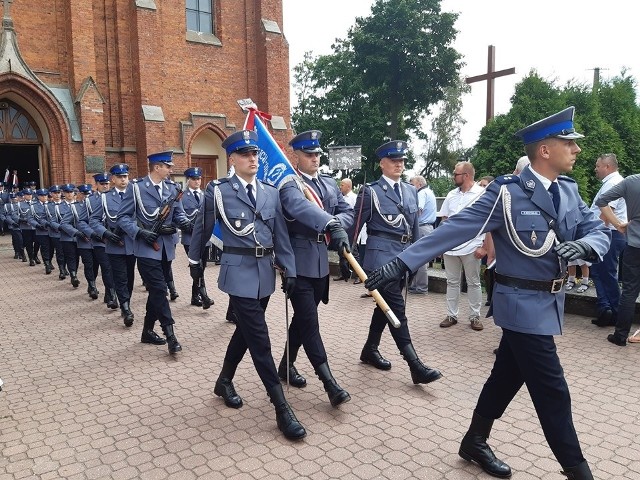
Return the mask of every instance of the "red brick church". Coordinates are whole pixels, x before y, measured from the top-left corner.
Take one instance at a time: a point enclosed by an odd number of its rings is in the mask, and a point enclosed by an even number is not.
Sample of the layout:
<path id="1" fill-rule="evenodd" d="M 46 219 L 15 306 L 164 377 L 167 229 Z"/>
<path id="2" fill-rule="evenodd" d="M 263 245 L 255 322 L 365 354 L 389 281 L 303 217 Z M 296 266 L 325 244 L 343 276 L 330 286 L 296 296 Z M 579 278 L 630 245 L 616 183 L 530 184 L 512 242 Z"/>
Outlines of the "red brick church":
<path id="1" fill-rule="evenodd" d="M 149 153 L 173 149 L 176 179 L 190 165 L 202 166 L 207 181 L 225 175 L 227 170 L 226 158 L 220 142 L 243 125 L 244 115 L 235 101 L 250 96 L 262 110 L 275 114 L 271 127 L 277 140 L 285 143 L 289 136 L 289 91 L 288 46 L 282 30 L 282 0 L 75 0 L 53 1 L 31 0 L 0 0 L 3 8 L 2 35 L 0 39 L 0 181 L 6 169 L 17 170 L 20 182 L 35 180 L 40 187 L 63 182 L 82 182 L 120 162 L 129 164 L 135 177 L 147 174 L 146 158 Z"/>

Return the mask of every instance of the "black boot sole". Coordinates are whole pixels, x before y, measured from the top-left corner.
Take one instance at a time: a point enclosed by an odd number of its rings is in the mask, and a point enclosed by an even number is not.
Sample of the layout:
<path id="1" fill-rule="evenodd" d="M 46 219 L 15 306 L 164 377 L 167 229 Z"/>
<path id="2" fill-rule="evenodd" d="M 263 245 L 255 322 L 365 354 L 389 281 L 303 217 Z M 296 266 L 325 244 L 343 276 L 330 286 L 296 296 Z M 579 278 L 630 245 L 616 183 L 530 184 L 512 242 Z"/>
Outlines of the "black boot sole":
<path id="1" fill-rule="evenodd" d="M 360 359 L 362 363 L 373 366 L 375 368 L 380 370 L 387 371 L 391 369 L 391 365 L 390 361 L 388 365 L 377 362 L 366 357 L 361 355 Z"/>
<path id="2" fill-rule="evenodd" d="M 504 475 L 497 474 L 486 469 L 483 465 L 461 449 L 460 449 L 458 453 L 460 457 L 467 461 L 474 463 L 481 467 L 483 471 L 491 476 L 498 478 L 511 478 L 513 473 L 509 473 Z"/>
<path id="3" fill-rule="evenodd" d="M 336 407 L 342 404 L 347 403 L 351 400 L 351 396 L 347 392 L 343 390 L 343 391 L 339 393 L 339 394 L 332 398 L 330 398 L 330 403 L 332 407 Z"/>
<path id="4" fill-rule="evenodd" d="M 437 373 L 431 374 L 428 377 L 423 379 L 421 378 L 416 379 L 412 373 L 412 379 L 413 383 L 417 385 L 420 384 L 428 384 L 438 380 L 444 376 L 439 372 L 435 372 Z"/>
<path id="5" fill-rule="evenodd" d="M 217 383 L 214 389 L 214 394 L 219 397 L 223 399 L 224 402 L 227 407 L 235 409 L 239 409 L 243 406 L 243 402 L 241 397 L 238 396 L 239 400 L 239 403 L 232 403 L 227 397 L 223 391 L 220 391 L 224 389 L 222 388 L 218 388 L 218 387 Z"/>

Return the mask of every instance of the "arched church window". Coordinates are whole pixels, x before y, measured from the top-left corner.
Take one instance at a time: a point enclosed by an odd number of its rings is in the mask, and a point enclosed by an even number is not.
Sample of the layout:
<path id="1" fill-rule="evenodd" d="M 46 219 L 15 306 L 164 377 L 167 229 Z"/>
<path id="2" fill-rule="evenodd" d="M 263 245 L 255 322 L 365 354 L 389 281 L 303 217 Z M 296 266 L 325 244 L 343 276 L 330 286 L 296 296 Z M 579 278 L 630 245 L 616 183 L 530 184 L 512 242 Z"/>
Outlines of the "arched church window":
<path id="1" fill-rule="evenodd" d="M 31 143 L 39 141 L 38 134 L 32 120 L 28 115 L 11 104 L 6 102 L 0 102 L 0 140 L 7 142 L 26 142 Z"/>

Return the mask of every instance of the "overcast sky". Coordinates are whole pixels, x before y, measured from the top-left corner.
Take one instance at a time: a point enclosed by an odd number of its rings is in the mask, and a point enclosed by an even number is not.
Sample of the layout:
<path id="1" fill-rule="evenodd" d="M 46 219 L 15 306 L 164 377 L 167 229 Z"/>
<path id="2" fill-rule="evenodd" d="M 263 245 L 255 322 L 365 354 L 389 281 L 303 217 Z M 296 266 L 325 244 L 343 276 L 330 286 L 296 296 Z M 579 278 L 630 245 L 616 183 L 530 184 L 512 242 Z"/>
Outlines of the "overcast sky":
<path id="1" fill-rule="evenodd" d="M 591 84 L 594 67 L 601 67 L 601 78 L 605 79 L 618 75 L 624 66 L 635 79 L 640 79 L 640 55 L 638 49 L 640 42 L 640 3 L 631 0 L 585 1 L 581 2 L 546 0 L 523 2 L 515 0 L 442 0 L 442 10 L 460 13 L 455 27 L 459 31 L 454 46 L 463 56 L 464 66 L 461 73 L 464 77 L 486 73 L 488 44 L 496 47 L 495 70 L 515 67 L 516 74 L 499 78 L 495 82 L 495 114 L 507 113 L 515 85 L 533 69 L 546 78 L 558 80 L 561 85 L 572 79 Z M 344 38 L 357 16 L 368 16 L 373 0 L 284 0 L 284 32 L 289 44 L 291 69 L 301 61 L 306 50 L 321 54 L 331 53 L 331 45 L 336 38 Z M 474 83 L 471 93 L 464 97 L 463 116 L 467 122 L 463 129 L 462 140 L 465 147 L 473 146 L 485 121 L 486 99 L 486 82 Z"/>

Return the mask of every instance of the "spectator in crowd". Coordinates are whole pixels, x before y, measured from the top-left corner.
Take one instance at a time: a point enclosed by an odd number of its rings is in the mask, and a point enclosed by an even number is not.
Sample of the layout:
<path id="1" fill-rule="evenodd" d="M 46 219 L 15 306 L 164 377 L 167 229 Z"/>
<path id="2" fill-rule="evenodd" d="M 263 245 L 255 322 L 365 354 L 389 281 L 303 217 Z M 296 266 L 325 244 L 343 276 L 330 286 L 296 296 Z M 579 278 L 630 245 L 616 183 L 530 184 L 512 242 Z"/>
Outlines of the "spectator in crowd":
<path id="1" fill-rule="evenodd" d="M 485 235 L 481 234 L 474 238 L 445 253 L 444 260 L 447 283 L 446 299 L 447 303 L 447 315 L 439 326 L 443 328 L 448 328 L 458 323 L 461 271 L 463 266 L 468 287 L 468 299 L 470 310 L 469 319 L 471 328 L 477 331 L 484 329 L 479 317 L 482 298 L 480 278 L 480 261 L 487 253 L 484 243 Z M 440 211 L 443 222 L 470 204 L 485 190 L 474 182 L 475 170 L 471 162 L 457 162 L 454 171 L 454 182 L 456 187 L 447 194 Z"/>
<path id="2" fill-rule="evenodd" d="M 478 181 L 478 184 L 480 187 L 485 188 L 493 181 L 494 181 L 495 177 L 491 176 L 492 175 L 488 175 L 483 177 Z"/>
<path id="3" fill-rule="evenodd" d="M 610 326 L 616 324 L 620 294 L 618 271 L 619 258 L 626 245 L 626 239 L 624 234 L 616 230 L 612 223 L 607 223 L 612 235 L 610 248 L 601 262 L 594 264 L 591 268 L 591 274 L 596 290 L 597 298 L 596 302 L 597 318 L 592 320 L 593 324 L 601 327 Z M 616 155 L 611 152 L 600 156 L 596 161 L 594 170 L 597 178 L 602 182 L 601 187 L 594 198 L 591 210 L 597 215 L 601 214 L 600 209 L 596 204 L 597 200 L 606 192 L 624 179 L 618 171 L 618 163 Z M 627 208 L 624 198 L 619 198 L 608 203 L 608 205 L 620 223 L 627 223 Z"/>
<path id="4" fill-rule="evenodd" d="M 575 291 L 577 293 L 583 293 L 587 291 L 589 287 L 589 275 L 590 267 L 592 264 L 581 259 L 568 262 L 568 277 L 567 282 L 565 285 L 565 290 L 569 291 L 576 287 L 577 280 L 576 279 L 577 266 L 579 266 L 581 270 L 581 279 L 580 284 Z"/>
<path id="5" fill-rule="evenodd" d="M 341 180 L 340 185 L 340 190 L 345 200 L 349 205 L 352 209 L 354 207 L 357 196 L 352 189 L 352 181 L 347 178 Z M 346 258 L 340 256 L 339 260 L 340 272 L 339 276 L 333 278 L 334 281 L 338 281 L 342 280 L 347 281 L 351 278 L 352 273 L 348 262 Z"/>
<path id="6" fill-rule="evenodd" d="M 418 212 L 419 232 L 416 241 L 423 237 L 428 235 L 433 231 L 436 218 L 437 207 L 435 195 L 432 190 L 427 186 L 427 182 L 423 176 L 415 176 L 409 181 L 418 191 Z M 425 264 L 418 269 L 409 287 L 408 292 L 412 294 L 426 294 L 428 291 L 428 280 L 427 265 Z"/>

